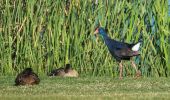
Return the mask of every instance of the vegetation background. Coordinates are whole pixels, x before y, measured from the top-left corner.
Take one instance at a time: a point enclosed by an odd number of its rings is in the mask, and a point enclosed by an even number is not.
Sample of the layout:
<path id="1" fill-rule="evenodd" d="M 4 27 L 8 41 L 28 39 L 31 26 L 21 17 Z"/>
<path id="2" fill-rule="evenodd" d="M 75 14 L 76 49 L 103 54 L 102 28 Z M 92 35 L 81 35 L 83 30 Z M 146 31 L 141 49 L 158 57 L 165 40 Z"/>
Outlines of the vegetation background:
<path id="1" fill-rule="evenodd" d="M 25 0 L 1 0 L 0 3 L 0 75 L 14 75 L 27 67 L 31 67 L 40 74 L 47 74 L 51 69 L 63 66 L 67 63 L 71 63 L 74 68 L 78 70 L 81 75 L 100 76 L 105 76 L 116 77 L 118 74 L 118 65 L 109 53 L 101 38 L 97 44 L 93 35 L 96 26 L 99 25 L 107 28 L 109 36 L 117 40 L 131 43 L 133 42 L 137 42 L 140 37 L 143 41 L 141 49 L 141 55 L 135 59 L 135 61 L 144 76 L 154 77 L 165 76 L 170 76 L 170 29 L 170 18 L 168 15 L 168 0 L 95 0 Z M 130 75 L 134 73 L 130 66 L 129 62 L 124 62 L 124 75 Z"/>
<path id="2" fill-rule="evenodd" d="M 170 78 L 164 78 L 170 76 L 170 0 L 0 0 L 0 100 L 28 100 L 49 100 L 59 98 L 57 99 L 69 100 L 73 99 L 77 100 L 98 99 L 108 99 L 106 100 L 121 99 L 133 100 L 140 99 L 151 99 L 156 100 L 165 99 L 169 100 L 170 90 Z M 122 80 L 118 80 L 118 65 L 110 54 L 101 37 L 97 43 L 93 34 L 95 29 L 99 25 L 108 29 L 108 35 L 114 39 L 130 43 L 136 42 L 140 39 L 144 40 L 140 49 L 141 55 L 138 57 L 134 58 L 135 61 L 142 73 L 143 77 L 136 79 L 130 76 L 134 75 L 134 71 L 131 67 L 129 62 L 124 62 L 124 70 L 123 75 L 127 77 Z M 41 81 L 39 85 L 31 86 L 23 86 L 19 87 L 13 86 L 16 75 L 26 67 L 32 67 L 35 72 L 39 74 Z M 57 77 L 49 78 L 46 74 L 51 70 L 65 65 L 67 63 L 72 63 L 73 68 L 77 69 L 81 77 L 75 78 L 67 78 Z"/>

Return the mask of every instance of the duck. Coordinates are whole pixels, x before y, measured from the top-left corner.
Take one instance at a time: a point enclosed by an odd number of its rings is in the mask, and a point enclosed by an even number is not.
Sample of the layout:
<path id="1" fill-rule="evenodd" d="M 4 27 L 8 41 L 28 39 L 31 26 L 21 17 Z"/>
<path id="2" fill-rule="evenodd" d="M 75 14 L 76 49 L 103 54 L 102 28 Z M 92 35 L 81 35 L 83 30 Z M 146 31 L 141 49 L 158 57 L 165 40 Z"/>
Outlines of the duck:
<path id="1" fill-rule="evenodd" d="M 36 85 L 40 83 L 40 80 L 37 74 L 33 72 L 32 68 L 25 68 L 22 72 L 18 74 L 15 80 L 15 86 L 24 85 Z"/>
<path id="2" fill-rule="evenodd" d="M 72 69 L 71 64 L 67 64 L 66 63 L 65 68 L 61 67 L 57 69 L 52 70 L 50 74 L 47 75 L 49 76 L 54 76 L 67 77 L 78 77 L 78 72 L 74 69 Z"/>
<path id="3" fill-rule="evenodd" d="M 119 77 L 120 79 L 124 78 L 122 76 L 123 69 L 122 60 L 127 60 L 131 61 L 131 64 L 133 68 L 134 68 L 136 73 L 136 77 L 140 77 L 141 75 L 141 71 L 137 69 L 135 62 L 132 59 L 132 57 L 141 55 L 140 54 L 139 51 L 139 49 L 141 45 L 141 40 L 136 43 L 131 43 L 133 44 L 117 41 L 115 40 L 110 38 L 107 34 L 106 30 L 102 27 L 98 27 L 98 29 L 97 27 L 94 33 L 96 37 L 98 33 L 100 35 L 103 37 L 105 44 L 107 47 L 109 51 L 113 58 L 117 59 L 116 60 L 119 64 Z"/>

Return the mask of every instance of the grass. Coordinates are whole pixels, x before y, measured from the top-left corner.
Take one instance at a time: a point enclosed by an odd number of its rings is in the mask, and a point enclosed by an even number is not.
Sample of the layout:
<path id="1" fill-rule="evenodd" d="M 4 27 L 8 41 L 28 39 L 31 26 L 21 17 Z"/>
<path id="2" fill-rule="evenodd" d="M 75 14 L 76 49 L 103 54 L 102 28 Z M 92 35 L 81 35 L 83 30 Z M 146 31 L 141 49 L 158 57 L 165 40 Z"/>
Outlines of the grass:
<path id="1" fill-rule="evenodd" d="M 142 99 L 140 100 L 147 99 L 159 100 L 162 99 L 170 99 L 170 79 L 168 78 L 144 78 L 136 79 L 129 77 L 127 77 L 122 80 L 116 79 L 118 78 L 100 77 L 90 77 L 68 78 L 58 78 L 54 77 L 50 78 L 45 76 L 41 77 L 41 81 L 39 85 L 33 86 L 18 86 L 20 87 L 13 86 L 14 82 L 14 77 L 12 76 L 1 76 L 0 79 L 0 99 L 2 100 L 6 99 L 17 100 L 25 99 L 30 100 L 36 100 L 34 99 L 41 100 L 62 99 L 68 100 L 73 99 L 77 100 L 90 99 L 108 99 L 112 100 L 113 98 L 116 99 L 122 99 L 131 100 Z"/>

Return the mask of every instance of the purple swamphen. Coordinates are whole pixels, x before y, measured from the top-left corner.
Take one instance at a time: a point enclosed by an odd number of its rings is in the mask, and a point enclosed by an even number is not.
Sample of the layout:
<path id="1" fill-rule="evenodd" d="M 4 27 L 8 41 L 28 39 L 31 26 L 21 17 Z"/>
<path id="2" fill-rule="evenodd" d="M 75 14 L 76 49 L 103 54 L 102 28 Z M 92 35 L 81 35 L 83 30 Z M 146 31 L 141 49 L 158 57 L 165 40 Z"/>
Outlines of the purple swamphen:
<path id="1" fill-rule="evenodd" d="M 98 27 L 94 33 L 95 34 L 99 33 L 103 38 L 106 45 L 107 45 L 108 49 L 113 57 L 119 62 L 119 69 L 120 73 L 119 74 L 119 78 L 122 79 L 122 75 L 123 69 L 122 60 L 130 60 L 133 68 L 134 68 L 136 72 L 136 76 L 138 77 L 142 75 L 141 74 L 140 70 L 138 70 L 134 62 L 133 60 L 132 62 L 131 58 L 134 56 L 136 56 L 140 55 L 139 50 L 138 52 L 140 45 L 141 42 L 140 41 L 136 43 L 132 44 L 124 43 L 125 42 L 120 42 L 110 38 L 107 34 L 104 28 L 100 27 L 99 28 Z"/>

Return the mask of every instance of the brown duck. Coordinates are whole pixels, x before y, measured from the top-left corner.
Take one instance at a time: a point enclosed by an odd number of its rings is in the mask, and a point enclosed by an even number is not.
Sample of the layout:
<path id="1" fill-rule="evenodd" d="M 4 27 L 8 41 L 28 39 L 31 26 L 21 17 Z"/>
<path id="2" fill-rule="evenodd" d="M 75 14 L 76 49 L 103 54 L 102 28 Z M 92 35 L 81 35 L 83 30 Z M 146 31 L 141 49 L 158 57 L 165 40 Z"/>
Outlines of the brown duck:
<path id="1" fill-rule="evenodd" d="M 72 69 L 71 65 L 70 64 L 66 64 L 65 68 L 61 68 L 63 67 L 53 70 L 49 75 L 50 76 L 55 76 L 68 77 L 78 77 L 78 72 L 76 70 Z"/>
<path id="2" fill-rule="evenodd" d="M 37 74 L 33 72 L 32 68 L 27 68 L 22 71 L 24 72 L 19 73 L 16 78 L 15 80 L 15 84 L 16 86 L 21 85 L 32 85 L 39 84 L 40 80 L 41 79 L 39 79 Z"/>

